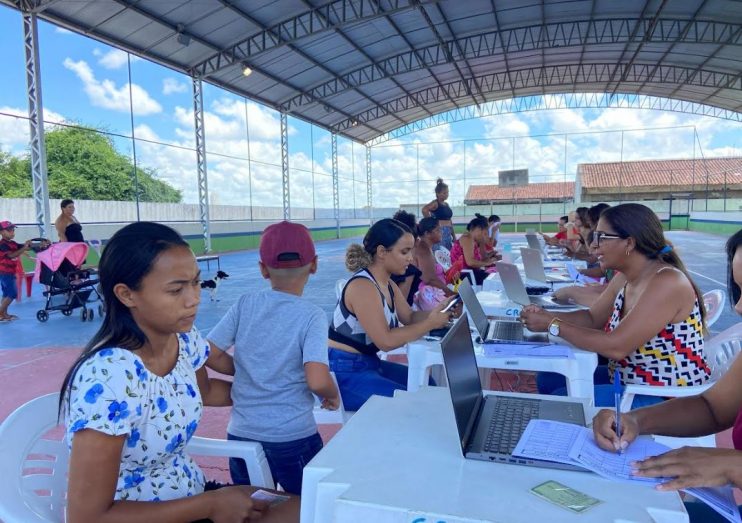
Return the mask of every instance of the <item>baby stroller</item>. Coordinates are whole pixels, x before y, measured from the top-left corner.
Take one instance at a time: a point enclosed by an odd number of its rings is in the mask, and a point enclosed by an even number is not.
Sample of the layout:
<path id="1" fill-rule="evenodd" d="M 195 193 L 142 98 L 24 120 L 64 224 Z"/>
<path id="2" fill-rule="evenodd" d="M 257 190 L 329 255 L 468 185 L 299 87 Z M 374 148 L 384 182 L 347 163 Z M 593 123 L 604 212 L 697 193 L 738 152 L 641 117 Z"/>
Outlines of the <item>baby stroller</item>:
<path id="1" fill-rule="evenodd" d="M 91 301 L 102 301 L 96 287 L 98 280 L 92 278 L 96 271 L 89 269 L 80 268 L 88 253 L 88 247 L 85 243 L 61 242 L 52 245 L 47 249 L 37 254 L 36 259 L 35 278 L 48 288 L 43 294 L 46 298 L 45 308 L 36 312 L 37 321 L 46 322 L 51 311 L 60 311 L 65 317 L 73 314 L 74 309 L 81 308 L 81 321 L 92 321 L 94 317 L 93 309 L 87 307 Z M 102 302 L 98 306 L 98 313 L 102 316 L 103 311 Z"/>

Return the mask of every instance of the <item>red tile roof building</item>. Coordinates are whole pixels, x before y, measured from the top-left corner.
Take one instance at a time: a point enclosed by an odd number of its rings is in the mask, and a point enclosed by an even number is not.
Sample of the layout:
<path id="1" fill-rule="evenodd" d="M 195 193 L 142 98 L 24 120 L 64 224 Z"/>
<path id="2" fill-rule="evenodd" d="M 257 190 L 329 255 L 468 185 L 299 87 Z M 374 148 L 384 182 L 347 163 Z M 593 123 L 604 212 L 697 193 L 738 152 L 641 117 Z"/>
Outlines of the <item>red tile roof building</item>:
<path id="1" fill-rule="evenodd" d="M 585 202 L 620 199 L 668 199 L 672 193 L 693 193 L 695 198 L 712 198 L 742 198 L 742 157 L 722 158 L 687 160 L 655 160 L 578 164 L 577 171 L 577 185 L 581 193 L 581 200 Z M 549 183 L 537 183 L 515 187 L 501 187 L 497 185 L 473 185 L 468 188 L 465 204 L 472 205 L 491 203 L 506 203 L 526 200 L 548 202 L 572 201 L 575 194 L 575 182 L 553 182 Z"/>

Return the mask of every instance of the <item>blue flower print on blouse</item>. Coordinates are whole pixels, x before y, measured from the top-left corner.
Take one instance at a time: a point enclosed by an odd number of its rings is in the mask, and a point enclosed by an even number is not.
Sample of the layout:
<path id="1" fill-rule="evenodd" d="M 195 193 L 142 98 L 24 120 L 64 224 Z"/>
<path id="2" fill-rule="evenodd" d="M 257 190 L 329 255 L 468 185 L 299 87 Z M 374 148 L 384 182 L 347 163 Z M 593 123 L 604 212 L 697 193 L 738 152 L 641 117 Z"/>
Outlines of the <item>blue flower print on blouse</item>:
<path id="1" fill-rule="evenodd" d="M 87 423 L 87 420 L 83 419 L 79 419 L 71 426 L 70 431 L 71 432 L 76 432 L 82 430 L 86 427 Z"/>
<path id="2" fill-rule="evenodd" d="M 186 428 L 186 441 L 190 441 L 191 438 L 195 432 L 198 426 L 198 422 L 194 420 L 190 422 Z"/>
<path id="3" fill-rule="evenodd" d="M 86 392 L 84 398 L 86 402 L 92 404 L 96 403 L 98 398 L 104 391 L 103 387 L 100 383 L 96 383 Z"/>
<path id="4" fill-rule="evenodd" d="M 148 375 L 147 371 L 143 365 L 138 359 L 134 361 L 136 373 L 140 381 L 144 381 L 147 379 Z"/>
<path id="5" fill-rule="evenodd" d="M 128 417 L 130 413 L 128 410 L 128 406 L 126 401 L 119 402 L 114 400 L 111 403 L 108 408 L 109 411 L 108 418 L 110 421 L 117 422 Z"/>
<path id="6" fill-rule="evenodd" d="M 189 384 L 186 385 L 188 395 L 192 398 L 196 397 L 196 393 L 193 387 Z"/>
<path id="7" fill-rule="evenodd" d="M 177 435 L 173 437 L 166 447 L 166 451 L 170 453 L 172 453 L 183 443 L 183 439 L 182 434 L 178 433 Z"/>
<path id="8" fill-rule="evenodd" d="M 139 430 L 135 428 L 130 434 L 127 439 L 127 446 L 130 448 L 135 448 L 141 436 Z"/>
<path id="9" fill-rule="evenodd" d="M 168 407 L 168 404 L 164 397 L 159 397 L 156 401 L 157 408 L 158 408 L 161 413 L 167 412 L 166 411 Z"/>
<path id="10" fill-rule="evenodd" d="M 125 476 L 124 480 L 125 488 L 131 488 L 136 486 L 142 483 L 146 479 L 141 473 L 144 469 L 140 467 L 136 469 L 130 474 Z"/>
<path id="11" fill-rule="evenodd" d="M 113 350 L 110 348 L 107 348 L 100 350 L 98 354 L 101 357 L 111 356 L 113 354 Z"/>

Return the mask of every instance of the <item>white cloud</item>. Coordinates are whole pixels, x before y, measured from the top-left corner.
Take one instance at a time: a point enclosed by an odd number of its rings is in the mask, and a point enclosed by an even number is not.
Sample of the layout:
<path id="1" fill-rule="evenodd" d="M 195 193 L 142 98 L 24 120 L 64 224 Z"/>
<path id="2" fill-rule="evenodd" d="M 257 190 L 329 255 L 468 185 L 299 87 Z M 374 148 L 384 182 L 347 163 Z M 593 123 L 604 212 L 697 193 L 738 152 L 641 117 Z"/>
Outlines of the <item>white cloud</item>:
<path id="1" fill-rule="evenodd" d="M 60 34 L 69 35 L 74 34 L 73 32 L 65 28 L 57 26 L 56 28 L 55 26 L 55 33 Z"/>
<path id="2" fill-rule="evenodd" d="M 97 48 L 92 51 L 94 56 L 98 57 L 98 64 L 107 69 L 118 69 L 127 64 L 128 55 L 125 51 L 118 49 L 112 49 L 106 52 L 104 52 Z M 131 59 L 132 62 L 140 59 L 132 54 Z"/>
<path id="3" fill-rule="evenodd" d="M 187 92 L 188 88 L 187 84 L 176 79 L 177 78 L 168 77 L 163 80 L 163 85 L 162 92 L 164 95 L 168 95 L 176 93 L 183 93 Z"/>
<path id="4" fill-rule="evenodd" d="M 27 110 L 15 107 L 4 106 L 0 108 L 0 147 L 0 151 L 7 152 L 12 154 L 21 155 L 27 152 L 30 133 L 27 117 L 28 115 Z M 55 122 L 62 123 L 66 120 L 62 115 L 46 108 L 44 112 L 44 118 L 46 122 Z M 14 115 L 19 117 L 7 116 L 5 115 Z"/>
<path id="5" fill-rule="evenodd" d="M 75 61 L 67 57 L 63 63 L 64 67 L 74 72 L 83 83 L 85 91 L 93 106 L 100 107 L 121 112 L 129 112 L 130 108 L 129 99 L 129 90 L 130 84 L 125 84 L 118 88 L 112 80 L 105 79 L 101 81 L 97 80 L 90 66 L 83 60 Z M 162 111 L 161 105 L 149 95 L 145 89 L 136 84 L 131 84 L 131 94 L 133 101 L 134 113 L 141 116 L 158 113 Z"/>

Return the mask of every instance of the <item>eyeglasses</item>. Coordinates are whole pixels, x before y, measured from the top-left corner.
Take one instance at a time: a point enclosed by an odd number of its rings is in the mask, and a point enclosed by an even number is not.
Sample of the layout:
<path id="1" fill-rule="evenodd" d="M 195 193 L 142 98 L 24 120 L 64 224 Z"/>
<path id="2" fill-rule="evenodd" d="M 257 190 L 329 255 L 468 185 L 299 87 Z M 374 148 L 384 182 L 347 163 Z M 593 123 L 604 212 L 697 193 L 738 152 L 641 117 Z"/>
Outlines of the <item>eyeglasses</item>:
<path id="1" fill-rule="evenodd" d="M 600 231 L 596 231 L 594 234 L 594 239 L 597 246 L 600 246 L 602 239 L 623 239 L 623 237 L 617 234 L 613 234 L 607 233 Z"/>

